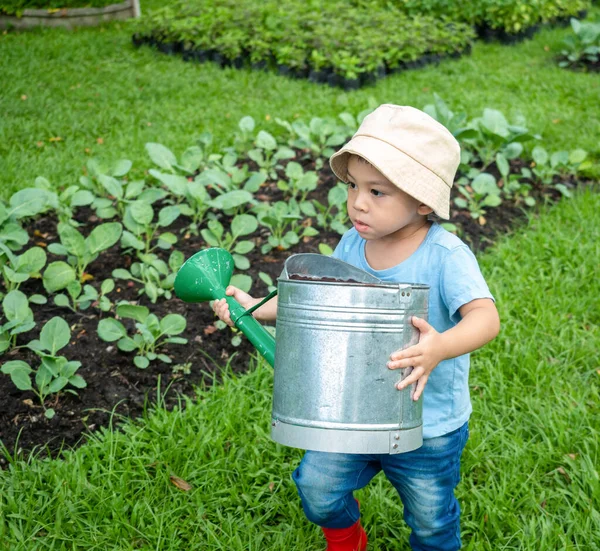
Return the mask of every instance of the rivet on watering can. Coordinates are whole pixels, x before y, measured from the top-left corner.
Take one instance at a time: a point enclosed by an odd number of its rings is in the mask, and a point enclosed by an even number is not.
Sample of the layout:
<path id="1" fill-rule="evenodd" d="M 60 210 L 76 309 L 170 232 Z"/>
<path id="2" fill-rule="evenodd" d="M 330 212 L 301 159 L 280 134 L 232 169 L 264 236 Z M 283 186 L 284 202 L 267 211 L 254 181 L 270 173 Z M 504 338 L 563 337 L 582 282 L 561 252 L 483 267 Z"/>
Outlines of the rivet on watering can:
<path id="1" fill-rule="evenodd" d="M 399 435 L 395 435 L 394 439 L 397 440 L 401 439 L 400 438 L 400 436 Z"/>
<path id="2" fill-rule="evenodd" d="M 399 448 L 398 447 L 398 444 L 393 444 L 392 448 L 395 449 Z"/>

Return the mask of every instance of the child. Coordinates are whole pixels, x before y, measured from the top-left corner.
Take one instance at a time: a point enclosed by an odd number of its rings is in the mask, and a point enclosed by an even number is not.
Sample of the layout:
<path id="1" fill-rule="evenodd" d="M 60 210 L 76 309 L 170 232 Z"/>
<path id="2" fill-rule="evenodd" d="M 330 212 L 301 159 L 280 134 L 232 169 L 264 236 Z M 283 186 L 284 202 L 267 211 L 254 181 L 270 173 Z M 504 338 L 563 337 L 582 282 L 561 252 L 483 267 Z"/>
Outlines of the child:
<path id="1" fill-rule="evenodd" d="M 493 298 L 483 278 L 474 255 L 460 239 L 427 218 L 432 212 L 445 219 L 449 218 L 450 191 L 460 159 L 459 145 L 447 128 L 416 108 L 385 104 L 367 116 L 352 139 L 329 160 L 336 177 L 348 184 L 347 210 L 353 227 L 344 234 L 333 255 L 368 272 L 385 281 L 429 284 L 429 322 L 413 316 L 412 323 L 420 332 L 419 343 L 404 350 L 390 351 L 389 369 L 413 368 L 412 373 L 397 385 L 398 390 L 415 383 L 413 399 L 418 400 L 423 395 L 423 446 L 411 452 L 394 455 L 339 454 L 307 451 L 293 475 L 306 516 L 323 529 L 329 551 L 364 551 L 367 545 L 367 537 L 360 523 L 358 502 L 353 498 L 353 491 L 364 487 L 381 469 L 396 489 L 404 505 L 404 518 L 412 530 L 410 544 L 413 550 L 456 550 L 461 547 L 458 503 L 453 491 L 459 481 L 460 458 L 468 436 L 468 421 L 471 411 L 468 382 L 469 354 L 495 338 L 499 331 L 499 319 Z M 275 320 L 277 300 L 271 300 L 253 313 L 258 320 Z M 247 309 L 260 301 L 230 285 L 226 291 Z M 225 299 L 213 302 L 213 309 L 223 321 L 232 324 Z"/>

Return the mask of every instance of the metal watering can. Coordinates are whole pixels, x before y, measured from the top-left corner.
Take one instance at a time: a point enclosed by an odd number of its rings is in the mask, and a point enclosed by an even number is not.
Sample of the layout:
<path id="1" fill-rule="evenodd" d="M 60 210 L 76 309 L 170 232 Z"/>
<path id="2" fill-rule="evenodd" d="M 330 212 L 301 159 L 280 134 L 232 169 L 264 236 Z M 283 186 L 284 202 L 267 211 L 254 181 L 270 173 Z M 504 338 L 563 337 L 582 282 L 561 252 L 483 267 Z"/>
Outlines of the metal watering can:
<path id="1" fill-rule="evenodd" d="M 418 343 L 419 334 L 410 321 L 412 314 L 427 319 L 429 289 L 426 285 L 386 283 L 366 272 L 335 258 L 309 253 L 292 255 L 287 259 L 276 290 L 255 306 L 247 310 L 225 292 L 234 268 L 233 257 L 225 249 L 209 248 L 196 253 L 185 262 L 178 272 L 174 285 L 175 294 L 186 302 L 201 302 L 225 298 L 234 324 L 275 369 L 271 437 L 275 442 L 294 447 L 318 451 L 365 454 L 408 452 L 422 446 L 422 400 L 412 401 L 414 385 L 399 392 L 394 385 L 410 373 L 411 369 L 391 370 L 385 366 L 392 351 Z M 279 294 L 276 324 L 276 339 L 252 317 L 251 313 L 275 295 Z"/>

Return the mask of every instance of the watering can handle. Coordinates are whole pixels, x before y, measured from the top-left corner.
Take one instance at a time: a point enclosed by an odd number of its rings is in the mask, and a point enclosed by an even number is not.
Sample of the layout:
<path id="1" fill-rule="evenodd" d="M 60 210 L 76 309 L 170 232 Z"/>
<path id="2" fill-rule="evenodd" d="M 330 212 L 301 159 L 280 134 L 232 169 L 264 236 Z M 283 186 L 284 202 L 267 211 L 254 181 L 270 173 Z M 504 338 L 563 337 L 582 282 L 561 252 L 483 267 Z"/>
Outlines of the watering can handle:
<path id="1" fill-rule="evenodd" d="M 271 292 L 263 299 L 258 303 L 252 307 L 246 310 L 240 317 L 241 318 L 242 317 L 250 314 L 262 306 L 262 305 L 270 300 L 277 295 L 278 290 L 276 289 Z"/>

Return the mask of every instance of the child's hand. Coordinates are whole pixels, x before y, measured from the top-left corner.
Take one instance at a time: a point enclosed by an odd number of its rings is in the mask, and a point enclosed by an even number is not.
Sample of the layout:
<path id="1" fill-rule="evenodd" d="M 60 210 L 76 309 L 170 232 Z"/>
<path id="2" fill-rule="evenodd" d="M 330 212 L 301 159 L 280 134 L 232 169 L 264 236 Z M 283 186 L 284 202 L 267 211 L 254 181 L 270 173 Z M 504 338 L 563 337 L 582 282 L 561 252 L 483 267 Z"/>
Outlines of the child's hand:
<path id="1" fill-rule="evenodd" d="M 260 301 L 260 299 L 256 299 L 238 288 L 230 285 L 226 289 L 226 295 L 231 296 L 245 309 L 252 307 Z M 229 306 L 226 301 L 226 299 L 219 299 L 212 302 L 212 309 L 219 318 L 230 326 L 234 325 L 230 317 Z"/>
<path id="2" fill-rule="evenodd" d="M 433 370 L 444 358 L 440 352 L 441 348 L 440 334 L 426 321 L 413 315 L 411 320 L 412 324 L 420 331 L 419 343 L 403 350 L 397 350 L 391 354 L 387 367 L 391 369 L 407 368 L 412 366 L 413 370 L 407 377 L 397 384 L 397 388 L 401 390 L 415 382 L 418 382 L 413 395 L 413 401 L 418 400 L 424 389 L 430 374 Z"/>

